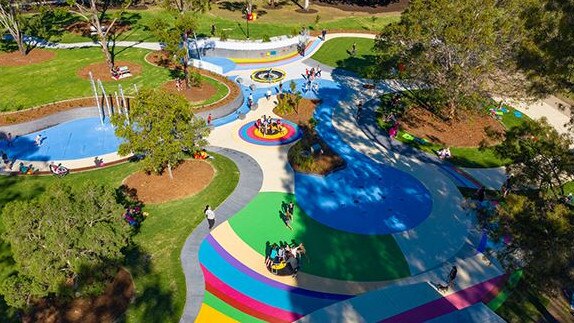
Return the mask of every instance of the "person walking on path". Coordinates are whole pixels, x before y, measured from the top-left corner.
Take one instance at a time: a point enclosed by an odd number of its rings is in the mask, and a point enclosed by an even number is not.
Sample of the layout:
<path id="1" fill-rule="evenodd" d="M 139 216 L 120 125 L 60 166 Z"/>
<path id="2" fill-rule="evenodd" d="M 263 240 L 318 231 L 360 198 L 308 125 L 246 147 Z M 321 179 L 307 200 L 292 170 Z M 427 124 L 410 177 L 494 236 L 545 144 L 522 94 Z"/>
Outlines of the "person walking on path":
<path id="1" fill-rule="evenodd" d="M 362 101 L 359 101 L 359 102 L 357 106 L 356 119 L 358 120 L 360 117 L 363 109 L 363 105 Z"/>
<path id="2" fill-rule="evenodd" d="M 325 29 L 323 29 L 321 33 L 322 35 L 322 40 L 325 41 L 326 39 L 327 30 Z"/>
<path id="3" fill-rule="evenodd" d="M 450 271 L 448 276 L 447 285 L 448 287 L 452 287 L 454 286 L 454 282 L 457 276 L 457 273 L 458 271 L 456 266 L 452 266 L 451 271 Z"/>
<path id="4" fill-rule="evenodd" d="M 206 207 L 204 211 L 206 218 L 207 218 L 209 230 L 211 230 L 213 227 L 215 223 L 215 214 L 213 210 L 211 209 L 210 205 L 206 205 Z"/>
<path id="5" fill-rule="evenodd" d="M 216 28 L 215 24 L 212 24 L 211 27 L 211 35 L 212 37 L 215 36 L 216 32 Z"/>
<path id="6" fill-rule="evenodd" d="M 7 143 L 7 147 L 13 147 L 13 137 L 11 133 L 9 132 L 7 135 L 6 139 Z"/>
<path id="7" fill-rule="evenodd" d="M 212 119 L 212 115 L 210 112 L 207 118 L 207 124 L 208 126 L 211 125 Z"/>

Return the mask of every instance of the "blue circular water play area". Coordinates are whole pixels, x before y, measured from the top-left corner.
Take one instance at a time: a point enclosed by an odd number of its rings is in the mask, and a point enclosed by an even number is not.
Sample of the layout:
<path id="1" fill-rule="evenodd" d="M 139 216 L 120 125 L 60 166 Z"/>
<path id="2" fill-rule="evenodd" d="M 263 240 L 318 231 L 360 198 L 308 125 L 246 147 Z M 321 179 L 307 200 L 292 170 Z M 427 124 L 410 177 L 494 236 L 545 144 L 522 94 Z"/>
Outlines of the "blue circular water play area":
<path id="1" fill-rule="evenodd" d="M 13 145 L 9 147 L 6 141 L 0 142 L 0 149 L 6 152 L 10 159 L 16 159 L 32 161 L 71 160 L 98 156 L 117 151 L 119 146 L 122 141 L 114 135 L 114 127 L 107 123 L 102 125 L 98 117 L 90 118 L 78 119 L 60 124 L 34 133 L 16 137 L 13 141 Z M 35 138 L 39 134 L 44 138 L 40 146 L 36 145 Z"/>
<path id="2" fill-rule="evenodd" d="M 332 123 L 333 110 L 345 96 L 351 94 L 348 89 L 330 81 L 323 80 L 317 95 L 324 100 L 316 109 L 314 116 L 318 121 L 316 131 L 327 144 L 340 156 L 345 160 L 347 167 L 326 176 L 319 176 L 300 173 L 295 174 L 295 192 L 298 204 L 311 217 L 323 224 L 338 230 L 369 235 L 377 235 L 397 233 L 411 229 L 419 225 L 430 215 L 432 208 L 432 198 L 430 193 L 422 183 L 411 175 L 386 164 L 379 163 L 352 148 L 342 138 Z"/>

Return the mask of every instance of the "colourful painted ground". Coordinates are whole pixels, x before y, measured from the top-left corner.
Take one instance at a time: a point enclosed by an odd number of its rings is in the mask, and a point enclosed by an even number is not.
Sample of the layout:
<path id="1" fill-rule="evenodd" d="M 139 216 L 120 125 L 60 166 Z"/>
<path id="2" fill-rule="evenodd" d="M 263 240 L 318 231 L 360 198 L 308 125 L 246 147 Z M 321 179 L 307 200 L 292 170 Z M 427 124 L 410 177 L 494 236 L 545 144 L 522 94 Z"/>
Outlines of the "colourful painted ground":
<path id="1" fill-rule="evenodd" d="M 301 137 L 301 132 L 298 126 L 294 123 L 287 120 L 281 120 L 283 130 L 275 134 L 264 135 L 255 125 L 252 121 L 246 124 L 239 129 L 239 137 L 246 141 L 253 144 L 269 146 L 280 145 L 285 145 L 293 142 L 297 140 Z"/>
<path id="2" fill-rule="evenodd" d="M 307 251 L 307 260 L 303 259 L 301 271 L 322 277 L 344 280 L 363 281 L 377 281 L 390 280 L 410 276 L 409 268 L 403 255 L 393 237 L 389 235 L 362 235 L 332 229 L 312 219 L 303 212 L 300 207 L 296 206 L 292 225 L 293 231 L 289 230 L 280 217 L 282 203 L 287 203 L 295 199 L 291 193 L 261 193 L 246 207 L 239 213 L 229 220 L 230 225 L 240 238 L 252 248 L 264 256 L 272 243 L 289 242 L 303 242 Z"/>

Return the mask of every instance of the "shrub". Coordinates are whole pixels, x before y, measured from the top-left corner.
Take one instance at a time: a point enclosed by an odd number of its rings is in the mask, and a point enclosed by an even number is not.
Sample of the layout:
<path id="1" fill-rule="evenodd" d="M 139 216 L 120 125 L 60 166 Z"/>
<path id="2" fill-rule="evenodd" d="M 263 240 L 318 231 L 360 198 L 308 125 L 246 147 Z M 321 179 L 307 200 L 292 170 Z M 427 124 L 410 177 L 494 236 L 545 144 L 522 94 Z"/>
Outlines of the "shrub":
<path id="1" fill-rule="evenodd" d="M 262 37 L 263 42 L 270 42 L 270 36 L 266 34 L 265 33 Z"/>

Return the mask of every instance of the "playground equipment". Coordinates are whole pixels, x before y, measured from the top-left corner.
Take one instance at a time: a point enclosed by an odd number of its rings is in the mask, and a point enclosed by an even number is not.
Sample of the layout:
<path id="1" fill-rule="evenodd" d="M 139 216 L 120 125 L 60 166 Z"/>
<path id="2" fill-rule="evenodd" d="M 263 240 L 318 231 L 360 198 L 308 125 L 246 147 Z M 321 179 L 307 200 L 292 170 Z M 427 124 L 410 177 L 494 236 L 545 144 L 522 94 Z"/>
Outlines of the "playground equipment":
<path id="1" fill-rule="evenodd" d="M 113 93 L 115 95 L 108 95 L 104 86 L 100 79 L 95 80 L 91 71 L 90 70 L 89 76 L 94 97 L 100 118 L 101 125 L 104 126 L 106 115 L 109 119 L 114 113 L 124 114 L 128 123 L 129 123 L 129 117 L 128 113 L 129 109 L 129 96 L 127 99 L 121 84 L 118 85 L 118 91 Z M 136 84 L 133 84 L 136 95 L 139 92 Z M 105 111 L 104 108 L 104 103 L 105 105 Z"/>
<path id="2" fill-rule="evenodd" d="M 263 69 L 259 69 L 254 71 L 251 75 L 251 80 L 262 83 L 275 83 L 280 81 L 284 79 L 286 75 L 286 72 L 280 69 L 272 68 L 267 68 Z"/>

